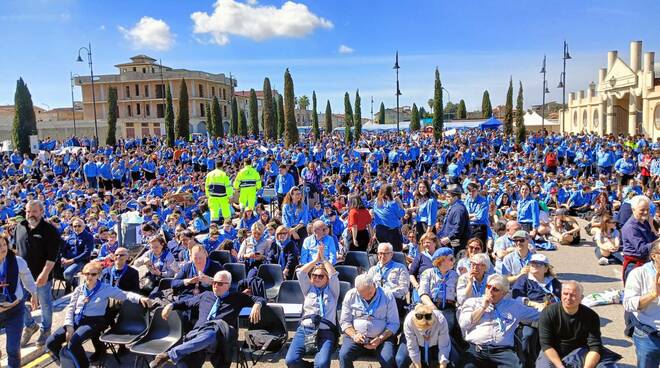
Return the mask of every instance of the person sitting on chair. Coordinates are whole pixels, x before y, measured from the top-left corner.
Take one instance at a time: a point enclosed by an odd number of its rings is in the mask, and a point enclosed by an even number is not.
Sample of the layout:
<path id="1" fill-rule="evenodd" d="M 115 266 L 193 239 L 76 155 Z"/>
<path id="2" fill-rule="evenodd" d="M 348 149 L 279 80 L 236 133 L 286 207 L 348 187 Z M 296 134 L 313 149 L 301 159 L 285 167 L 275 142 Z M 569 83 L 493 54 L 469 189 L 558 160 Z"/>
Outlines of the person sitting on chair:
<path id="1" fill-rule="evenodd" d="M 265 226 L 260 222 L 256 222 L 251 227 L 251 235 L 244 240 L 241 245 L 238 254 L 238 260 L 245 263 L 247 275 L 247 279 L 254 278 L 257 274 L 259 266 L 264 262 L 266 254 L 272 243 L 264 234 L 265 230 Z"/>
<path id="2" fill-rule="evenodd" d="M 395 359 L 396 333 L 400 325 L 396 303 L 394 297 L 377 285 L 372 276 L 363 273 L 355 278 L 355 288 L 349 290 L 345 296 L 341 310 L 340 327 L 344 334 L 343 342 L 339 354 L 340 368 L 352 368 L 354 360 L 370 351 L 375 351 L 378 356 L 378 360 L 382 368 L 392 368 L 396 366 Z"/>
<path id="3" fill-rule="evenodd" d="M 89 361 L 82 345 L 87 340 L 91 338 L 96 351 L 90 358 L 93 362 L 105 352 L 105 347 L 97 338 L 107 327 L 107 321 L 106 314 L 110 299 L 121 301 L 128 300 L 135 303 L 140 303 L 148 307 L 152 304 L 150 300 L 136 293 L 123 291 L 98 280 L 102 267 L 98 262 L 91 262 L 83 267 L 83 276 L 85 281 L 75 289 L 71 296 L 70 302 L 65 309 L 64 325 L 54 332 L 46 341 L 46 348 L 58 362 L 61 346 L 66 342 L 77 363 L 77 367 L 84 368 L 89 367 Z"/>
<path id="4" fill-rule="evenodd" d="M 324 252 L 321 248 L 315 259 L 298 269 L 296 273 L 305 299 L 303 305 L 303 311 L 300 324 L 293 338 L 286 356 L 286 367 L 301 368 L 306 367 L 310 364 L 302 359 L 306 350 L 306 336 L 318 330 L 315 345 L 319 348 L 314 360 L 314 367 L 321 368 L 330 368 L 331 357 L 338 342 L 338 330 L 336 326 L 337 306 L 340 290 L 338 275 L 331 263 L 323 256 Z M 314 321 L 320 317 L 320 322 Z M 329 327 L 328 322 L 334 324 Z M 282 231 L 287 231 L 285 227 Z"/>
<path id="5" fill-rule="evenodd" d="M 403 324 L 403 330 L 404 336 L 401 340 L 396 357 L 397 367 L 402 368 L 410 366 L 411 361 L 415 368 L 428 368 L 432 367 L 445 368 L 458 360 L 456 354 L 453 350 L 447 324 L 441 312 L 428 305 L 421 304 L 417 304 L 414 310 L 409 313 L 406 317 Z"/>
<path id="6" fill-rule="evenodd" d="M 127 264 L 129 252 L 128 254 L 128 249 L 120 247 L 115 250 L 112 256 L 114 260 L 114 265 L 111 267 L 105 268 L 101 274 L 100 280 L 112 286 L 115 286 L 124 291 L 139 292 L 139 272 L 135 269 Z"/>
<path id="7" fill-rule="evenodd" d="M 266 258 L 273 264 L 278 264 L 281 266 L 284 279 L 289 280 L 293 279 L 294 275 L 294 271 L 298 265 L 299 261 L 299 253 L 297 248 L 295 242 L 290 239 L 290 231 L 286 226 L 281 225 L 275 229 L 275 240 L 268 251 Z"/>
<path id="8" fill-rule="evenodd" d="M 158 285 L 161 278 L 169 278 L 174 276 L 179 269 L 172 254 L 167 248 L 164 238 L 157 236 L 152 236 L 148 242 L 150 249 L 144 253 L 144 255 L 137 259 L 134 264 L 135 268 L 146 264 L 148 271 L 144 279 L 143 285 L 141 288 L 141 293 L 148 296 Z"/>
<path id="9" fill-rule="evenodd" d="M 436 310 L 440 310 L 448 327 L 450 332 L 456 327 L 456 288 L 459 276 L 453 269 L 454 263 L 454 253 L 452 249 L 447 247 L 442 247 L 435 251 L 433 255 L 433 263 L 435 268 L 425 270 L 421 277 L 419 292 L 422 303 Z"/>
<path id="10" fill-rule="evenodd" d="M 257 323 L 261 318 L 260 309 L 267 304 L 264 298 L 253 296 L 249 296 L 240 292 L 229 292 L 232 279 L 231 274 L 224 270 L 216 273 L 213 278 L 212 290 L 166 305 L 161 312 L 163 319 L 167 319 L 172 310 L 186 310 L 194 308 L 198 310 L 198 318 L 192 330 L 185 335 L 182 343 L 174 347 L 167 352 L 159 353 L 149 365 L 152 368 L 158 367 L 169 361 L 175 365 L 183 361 L 188 368 L 200 368 L 204 363 L 206 356 L 205 351 L 215 351 L 220 359 L 220 365 L 228 367 L 231 363 L 233 348 L 236 344 L 238 328 L 237 324 L 240 311 L 244 308 L 252 308 L 249 318 L 252 323 Z M 218 354 L 217 349 L 222 349 Z"/>
<path id="11" fill-rule="evenodd" d="M 196 295 L 203 292 L 212 290 L 213 275 L 222 270 L 223 266 L 216 262 L 209 259 L 206 249 L 200 244 L 192 245 L 191 252 L 191 261 L 184 264 L 181 269 L 174 277 L 172 281 L 171 286 L 178 298 L 188 297 L 192 295 Z"/>
<path id="12" fill-rule="evenodd" d="M 391 294 L 396 300 L 400 316 L 404 316 L 403 308 L 406 303 L 406 296 L 408 292 L 410 282 L 408 270 L 406 266 L 393 260 L 393 246 L 389 243 L 379 243 L 377 251 L 378 263 L 370 268 L 367 273 L 372 276 L 376 284 Z"/>
<path id="13" fill-rule="evenodd" d="M 482 297 L 485 293 L 488 276 L 493 273 L 490 261 L 488 255 L 484 253 L 477 253 L 470 257 L 470 269 L 467 273 L 460 276 L 456 287 L 457 293 L 457 302 L 460 306 L 466 299 L 474 297 Z"/>

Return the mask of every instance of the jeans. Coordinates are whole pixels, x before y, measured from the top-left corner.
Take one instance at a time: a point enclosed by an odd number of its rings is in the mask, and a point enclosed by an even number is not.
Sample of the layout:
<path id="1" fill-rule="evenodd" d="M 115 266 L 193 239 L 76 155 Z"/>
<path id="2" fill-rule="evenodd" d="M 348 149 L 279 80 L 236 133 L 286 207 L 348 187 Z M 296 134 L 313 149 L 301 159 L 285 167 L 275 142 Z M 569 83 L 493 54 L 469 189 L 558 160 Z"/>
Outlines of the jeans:
<path id="1" fill-rule="evenodd" d="M 540 352 L 540 346 L 538 328 L 521 324 L 515 332 L 516 340 L 520 343 L 516 345 L 518 351 L 518 355 L 521 361 L 521 364 L 525 367 L 533 366 Z"/>
<path id="2" fill-rule="evenodd" d="M 312 367 L 312 363 L 303 360 L 305 353 L 305 335 L 311 333 L 311 329 L 299 326 L 291 342 L 285 358 L 286 367 L 301 368 Z M 315 356 L 313 366 L 316 368 L 326 368 L 330 367 L 331 357 L 336 347 L 335 334 L 331 331 L 327 329 L 319 329 L 317 337 L 317 346 L 319 351 Z"/>
<path id="3" fill-rule="evenodd" d="M 76 359 L 79 365 L 79 368 L 89 368 L 89 362 L 82 344 L 87 340 L 97 338 L 103 331 L 105 327 L 101 324 L 96 324 L 92 325 L 86 324 L 81 324 L 76 328 L 68 345 L 71 352 Z M 66 340 L 66 332 L 65 327 L 59 327 L 46 341 L 46 347 L 55 357 L 59 357 L 59 352 Z M 99 348 L 104 349 L 102 346 L 95 346 L 98 352 Z"/>
<path id="4" fill-rule="evenodd" d="M 562 358 L 564 365 L 572 367 L 583 367 L 588 350 L 585 346 L 574 350 Z M 601 356 L 600 361 L 596 366 L 596 368 L 612 368 L 616 367 L 616 362 L 621 359 L 621 356 L 613 352 L 606 348 L 601 349 Z M 547 357 L 545 353 L 541 353 L 536 361 L 536 368 L 554 368 L 554 366 Z M 639 364 L 638 367 L 642 367 Z M 657 363 L 655 367 L 657 367 Z"/>
<path id="5" fill-rule="evenodd" d="M 407 347 L 406 338 L 402 335 L 399 345 L 395 360 L 397 368 L 408 368 L 412 364 Z M 424 351 L 423 345 L 419 347 L 421 356 L 421 363 L 423 368 L 433 367 L 437 367 L 439 363 L 437 358 L 439 353 L 437 344 L 433 346 L 429 347 L 429 362 L 425 362 Z M 449 366 L 453 366 L 457 367 L 460 359 L 459 354 L 453 344 L 448 358 L 449 360 Z"/>
<path id="6" fill-rule="evenodd" d="M 41 331 L 50 331 L 52 324 L 53 305 L 52 294 L 52 280 L 49 281 L 43 286 L 37 288 L 37 297 L 42 311 L 41 318 Z M 25 309 L 26 313 L 24 315 L 23 319 L 25 327 L 29 327 L 35 324 L 36 322 L 32 316 L 30 310 Z"/>
<path id="7" fill-rule="evenodd" d="M 66 282 L 70 285 L 74 287 L 78 286 L 78 280 L 76 276 L 82 269 L 84 265 L 84 263 L 73 263 L 66 267 L 63 272 L 63 276 Z"/>
<path id="8" fill-rule="evenodd" d="M 341 368 L 353 368 L 353 362 L 359 359 L 359 357 L 374 351 L 365 348 L 365 347 L 354 342 L 351 338 L 346 335 L 344 335 L 343 343 L 339 352 L 339 363 Z M 378 346 L 375 350 L 377 354 L 377 358 L 382 368 L 392 368 L 396 367 L 395 354 L 395 338 L 390 338 Z"/>
<path id="9" fill-rule="evenodd" d="M 644 368 L 652 367 L 655 368 L 660 366 L 660 336 L 648 334 L 636 327 L 633 334 L 633 341 L 635 346 L 637 359 L 637 367 Z"/>
<path id="10" fill-rule="evenodd" d="M 6 336 L 6 351 L 8 359 L 8 368 L 21 368 L 21 355 L 20 342 L 23 329 L 23 316 L 25 312 L 24 302 L 21 301 L 14 307 L 0 314 L 0 326 L 4 327 Z"/>
<path id="11" fill-rule="evenodd" d="M 520 368 L 521 366 L 520 362 L 513 348 L 488 346 L 479 347 L 473 344 L 471 344 L 464 356 L 465 362 L 464 368 Z"/>
<path id="12" fill-rule="evenodd" d="M 180 362 L 181 360 L 194 353 L 202 351 L 203 352 L 215 346 L 217 339 L 217 333 L 211 329 L 206 329 L 202 330 L 193 330 L 187 334 L 184 342 L 176 346 L 169 351 L 168 354 L 170 358 L 175 364 Z"/>

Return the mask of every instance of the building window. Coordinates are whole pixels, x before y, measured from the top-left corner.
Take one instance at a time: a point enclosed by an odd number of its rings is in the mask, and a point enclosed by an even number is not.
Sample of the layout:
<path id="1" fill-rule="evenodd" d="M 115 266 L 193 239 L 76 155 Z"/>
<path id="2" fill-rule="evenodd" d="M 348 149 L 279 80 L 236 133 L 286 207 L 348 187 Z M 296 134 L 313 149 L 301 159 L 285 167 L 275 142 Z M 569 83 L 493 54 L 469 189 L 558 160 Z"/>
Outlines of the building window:
<path id="1" fill-rule="evenodd" d="M 594 129 L 597 129 L 599 125 L 599 112 L 598 110 L 594 110 L 592 120 L 592 124 Z"/>
<path id="2" fill-rule="evenodd" d="M 127 115 L 128 117 L 132 117 L 132 107 L 129 103 L 129 105 L 127 105 Z"/>
<path id="3" fill-rule="evenodd" d="M 136 115 L 139 116 L 141 115 L 141 107 L 140 103 L 137 103 L 136 108 Z"/>
<path id="4" fill-rule="evenodd" d="M 215 91 L 215 87 L 213 86 L 212 85 L 211 90 L 212 97 L 215 97 L 216 96 Z"/>
<path id="5" fill-rule="evenodd" d="M 164 116 L 165 109 L 165 105 L 163 104 L 157 104 L 157 118 L 163 118 Z"/>
<path id="6" fill-rule="evenodd" d="M 223 107 L 224 112 L 223 110 L 223 115 L 226 119 L 227 117 L 227 107 L 225 104 Z"/>
<path id="7" fill-rule="evenodd" d="M 573 117 L 573 124 L 576 128 L 578 125 L 578 117 L 577 112 L 574 112 Z"/>
<path id="8" fill-rule="evenodd" d="M 142 69 L 142 73 L 146 73 L 146 68 L 143 67 Z"/>
<path id="9" fill-rule="evenodd" d="M 141 133 L 142 137 L 146 137 L 149 136 L 149 128 L 148 126 L 146 127 L 142 127 L 141 129 Z"/>
<path id="10" fill-rule="evenodd" d="M 135 84 L 135 96 L 139 96 L 140 91 L 139 86 L 138 84 Z"/>
<path id="11" fill-rule="evenodd" d="M 149 86 L 147 85 L 145 85 L 144 90 L 144 95 L 145 97 L 149 97 Z"/>
<path id="12" fill-rule="evenodd" d="M 125 98 L 130 98 L 130 88 L 131 87 L 127 86 L 125 88 Z"/>
<path id="13" fill-rule="evenodd" d="M 155 72 L 155 70 L 152 66 L 151 71 L 151 73 L 154 74 Z"/>
<path id="14" fill-rule="evenodd" d="M 137 70 L 137 68 L 135 67 L 133 67 L 133 71 L 136 72 Z"/>
<path id="15" fill-rule="evenodd" d="M 155 123 L 153 126 L 153 131 L 155 136 L 160 136 L 164 134 L 162 133 L 160 123 Z"/>
<path id="16" fill-rule="evenodd" d="M 203 85 L 201 84 L 200 83 L 198 87 L 199 91 L 199 97 L 204 97 Z"/>
<path id="17" fill-rule="evenodd" d="M 658 105 L 656 105 L 654 115 L 654 121 L 655 129 L 656 129 L 660 130 L 660 104 Z"/>
<path id="18" fill-rule="evenodd" d="M 146 104 L 145 107 L 145 112 L 146 116 L 150 116 L 151 115 L 150 112 L 150 104 Z"/>
<path id="19" fill-rule="evenodd" d="M 587 111 L 584 111 L 583 113 L 583 117 L 582 121 L 583 129 L 587 129 L 588 120 L 588 116 Z"/>
<path id="20" fill-rule="evenodd" d="M 203 117 L 205 116 L 205 107 L 203 103 L 200 103 L 200 116 Z"/>
<path id="21" fill-rule="evenodd" d="M 222 99 L 225 100 L 226 100 L 226 91 L 223 87 L 222 92 L 222 97 L 223 95 Z"/>
<path id="22" fill-rule="evenodd" d="M 135 129 L 131 127 L 132 128 L 127 127 L 126 130 L 126 134 L 127 138 L 135 138 Z"/>
<path id="23" fill-rule="evenodd" d="M 163 84 L 159 84 L 157 85 L 156 86 L 156 98 L 164 98 L 165 96 L 165 85 Z"/>

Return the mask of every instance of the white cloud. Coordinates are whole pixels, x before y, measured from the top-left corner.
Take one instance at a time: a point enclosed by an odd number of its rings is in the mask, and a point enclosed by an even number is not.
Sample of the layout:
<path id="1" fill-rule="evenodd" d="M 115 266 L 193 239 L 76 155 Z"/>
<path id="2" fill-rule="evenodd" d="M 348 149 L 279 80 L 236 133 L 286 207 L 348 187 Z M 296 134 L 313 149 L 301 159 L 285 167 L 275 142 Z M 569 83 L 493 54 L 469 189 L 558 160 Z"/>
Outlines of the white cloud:
<path id="1" fill-rule="evenodd" d="M 99 25 L 99 29 L 100 31 L 104 31 L 106 30 L 106 26 L 105 25 L 101 25 L 100 27 Z"/>
<path id="2" fill-rule="evenodd" d="M 316 15 L 310 11 L 306 5 L 289 1 L 285 2 L 280 9 L 274 6 L 260 6 L 253 0 L 249 0 L 245 3 L 241 3 L 234 0 L 217 0 L 213 13 L 209 15 L 205 12 L 195 12 L 190 16 L 194 23 L 194 34 L 210 34 L 215 44 L 224 45 L 230 43 L 230 35 L 242 36 L 257 41 L 280 37 L 302 37 L 312 32 L 317 28 L 324 28 L 329 29 L 333 27 L 333 22 Z"/>
<path id="3" fill-rule="evenodd" d="M 169 25 L 162 20 L 146 16 L 143 16 L 133 28 L 129 29 L 119 26 L 119 31 L 123 34 L 125 39 L 131 43 L 134 48 L 147 48 L 162 51 L 170 50 L 174 43 L 174 35 L 171 31 Z"/>
<path id="4" fill-rule="evenodd" d="M 341 54 L 350 54 L 354 52 L 354 49 L 346 45 L 343 45 L 343 44 L 339 46 L 338 52 Z"/>

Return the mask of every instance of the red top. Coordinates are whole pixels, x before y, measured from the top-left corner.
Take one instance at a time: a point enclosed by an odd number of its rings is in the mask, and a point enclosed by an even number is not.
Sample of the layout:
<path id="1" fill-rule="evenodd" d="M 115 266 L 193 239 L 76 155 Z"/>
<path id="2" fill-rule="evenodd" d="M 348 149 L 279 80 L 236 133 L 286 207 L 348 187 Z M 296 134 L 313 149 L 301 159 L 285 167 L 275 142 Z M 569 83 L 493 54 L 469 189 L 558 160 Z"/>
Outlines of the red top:
<path id="1" fill-rule="evenodd" d="M 365 230 L 370 223 L 371 223 L 372 219 L 371 215 L 367 209 L 350 209 L 348 217 L 348 227 L 352 229 L 352 226 L 357 225 L 358 231 Z"/>

